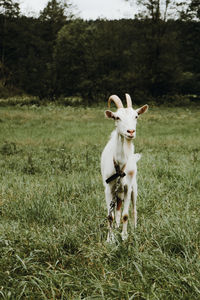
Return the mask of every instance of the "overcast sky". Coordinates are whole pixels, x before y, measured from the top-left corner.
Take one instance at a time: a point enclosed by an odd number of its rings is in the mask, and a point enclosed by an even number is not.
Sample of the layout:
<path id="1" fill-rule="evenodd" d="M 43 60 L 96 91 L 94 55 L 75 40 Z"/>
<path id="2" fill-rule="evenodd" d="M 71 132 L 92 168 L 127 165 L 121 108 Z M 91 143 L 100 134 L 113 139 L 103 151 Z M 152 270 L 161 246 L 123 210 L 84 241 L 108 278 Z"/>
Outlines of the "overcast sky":
<path id="1" fill-rule="evenodd" d="M 133 6 L 130 6 L 130 3 L 124 0 L 71 0 L 69 2 L 75 5 L 77 9 L 79 17 L 86 19 L 95 19 L 99 17 L 102 18 L 113 19 L 128 18 L 133 17 L 136 12 Z M 21 10 L 23 14 L 29 15 L 33 15 L 37 16 L 42 9 L 48 4 L 48 0 L 19 0 Z"/>

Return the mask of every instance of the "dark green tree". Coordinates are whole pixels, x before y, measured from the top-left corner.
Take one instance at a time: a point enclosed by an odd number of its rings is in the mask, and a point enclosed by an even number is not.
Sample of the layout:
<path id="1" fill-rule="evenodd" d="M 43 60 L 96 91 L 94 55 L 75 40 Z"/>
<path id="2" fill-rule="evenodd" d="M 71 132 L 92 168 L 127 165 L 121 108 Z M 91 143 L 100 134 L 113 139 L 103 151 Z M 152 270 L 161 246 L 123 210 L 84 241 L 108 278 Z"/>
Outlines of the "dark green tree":
<path id="1" fill-rule="evenodd" d="M 180 39 L 182 46 L 183 44 L 182 50 L 180 53 L 180 59 L 182 63 L 183 72 L 182 74 L 181 91 L 183 94 L 200 95 L 200 54 L 199 56 L 200 50 L 200 4 L 199 0 L 192 0 L 189 2 L 183 2 L 182 10 L 180 11 L 180 15 L 181 27 L 179 31 L 180 33 Z"/>
<path id="2" fill-rule="evenodd" d="M 71 17 L 71 13 L 69 13 L 68 9 L 72 6 L 65 1 L 54 0 L 50 0 L 47 4 L 47 5 L 40 14 L 40 19 L 44 21 L 53 20 L 51 21 L 57 22 L 61 22 L 61 21 L 65 22 L 67 17 L 68 18 Z"/>
<path id="3" fill-rule="evenodd" d="M 141 24 L 139 36 L 137 36 L 134 48 L 135 54 L 135 63 L 137 71 L 137 75 L 136 79 L 137 81 L 136 94 L 142 96 L 141 91 L 143 90 L 144 94 L 154 98 L 160 98 L 164 95 L 170 93 L 177 93 L 177 84 L 180 78 L 180 73 L 181 73 L 178 55 L 179 47 L 176 30 L 173 29 L 174 21 L 167 20 L 170 18 L 170 12 L 173 6 L 172 1 L 168 0 L 165 1 L 164 6 L 162 0 L 162 6 L 160 0 L 139 0 L 138 3 L 142 8 L 137 17 Z"/>
<path id="4" fill-rule="evenodd" d="M 50 0 L 47 5 L 40 14 L 39 20 L 43 25 L 43 40 L 45 41 L 45 45 L 46 49 L 45 54 L 42 58 L 43 69 L 42 76 L 40 84 L 40 90 L 39 88 L 41 98 L 46 97 L 54 98 L 55 96 L 56 89 L 54 64 L 53 59 L 53 49 L 54 49 L 58 32 L 72 17 L 71 4 L 67 1 L 54 0 Z M 40 76 L 41 78 L 41 73 Z"/>
<path id="5" fill-rule="evenodd" d="M 62 92 L 63 95 L 71 96 L 74 94 L 79 94 L 88 102 L 98 101 L 105 98 L 111 93 L 120 93 L 123 86 L 123 82 L 127 68 L 125 64 L 123 65 L 123 57 L 126 52 L 124 48 L 125 44 L 123 41 L 125 36 L 124 31 L 118 21 L 97 21 L 85 22 L 81 20 L 76 20 L 64 26 L 59 33 L 55 49 L 54 58 L 56 68 L 58 92 Z"/>
<path id="6" fill-rule="evenodd" d="M 48 26 L 49 34 L 53 35 L 51 39 L 55 41 L 55 40 L 57 33 L 66 22 L 68 20 L 72 18 L 71 4 L 67 1 L 55 0 L 50 0 L 47 4 L 45 8 L 41 12 L 39 18 L 42 22 L 46 22 Z"/>
<path id="7" fill-rule="evenodd" d="M 10 80 L 12 76 L 12 72 L 9 69 L 7 65 L 7 59 L 6 59 L 10 54 L 10 50 L 12 46 L 11 33 L 15 27 L 15 23 L 10 21 L 19 17 L 20 13 L 19 3 L 16 2 L 11 0 L 0 0 L 0 28 L 1 26 L 0 35 L 0 87 L 1 91 L 3 91 L 5 87 Z"/>

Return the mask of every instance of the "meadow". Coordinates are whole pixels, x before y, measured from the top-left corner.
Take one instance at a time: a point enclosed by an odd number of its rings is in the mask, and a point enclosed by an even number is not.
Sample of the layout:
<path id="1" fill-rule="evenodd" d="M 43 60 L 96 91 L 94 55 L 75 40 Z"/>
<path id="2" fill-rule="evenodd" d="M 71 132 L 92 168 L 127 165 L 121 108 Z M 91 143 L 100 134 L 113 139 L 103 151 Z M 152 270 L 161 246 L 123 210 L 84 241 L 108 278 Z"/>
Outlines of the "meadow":
<path id="1" fill-rule="evenodd" d="M 113 299 L 200 299 L 200 240 L 199 167 L 200 157 L 199 152 L 200 138 L 199 123 L 200 117 L 199 108 L 194 107 L 184 108 L 150 107 L 149 112 L 142 116 L 137 125 L 137 137 L 134 141 L 136 152 L 142 153 L 142 158 L 138 163 L 138 228 L 134 231 L 133 222 L 129 223 L 129 238 L 125 241 L 121 240 L 119 231 L 115 231 L 117 241 L 113 244 L 106 244 L 107 225 L 106 220 L 106 206 L 102 181 L 100 173 L 100 155 L 114 126 L 113 122 L 104 118 L 104 107 L 80 108 L 49 105 L 45 107 L 27 106 L 0 107 L 0 299 Z"/>

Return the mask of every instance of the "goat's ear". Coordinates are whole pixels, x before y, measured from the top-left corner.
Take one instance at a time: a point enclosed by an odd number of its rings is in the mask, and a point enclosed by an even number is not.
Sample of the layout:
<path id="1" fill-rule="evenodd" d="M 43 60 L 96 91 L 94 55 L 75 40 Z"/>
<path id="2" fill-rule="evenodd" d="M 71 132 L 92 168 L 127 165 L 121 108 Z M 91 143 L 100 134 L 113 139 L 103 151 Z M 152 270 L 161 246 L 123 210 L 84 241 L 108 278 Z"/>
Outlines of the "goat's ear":
<path id="1" fill-rule="evenodd" d="M 148 105 L 147 104 L 137 109 L 136 110 L 138 114 L 139 115 L 145 113 L 148 109 Z"/>
<path id="2" fill-rule="evenodd" d="M 107 110 L 105 111 L 105 115 L 107 118 L 111 118 L 115 120 L 116 120 L 116 116 L 115 113 L 111 112 L 113 111 Z"/>

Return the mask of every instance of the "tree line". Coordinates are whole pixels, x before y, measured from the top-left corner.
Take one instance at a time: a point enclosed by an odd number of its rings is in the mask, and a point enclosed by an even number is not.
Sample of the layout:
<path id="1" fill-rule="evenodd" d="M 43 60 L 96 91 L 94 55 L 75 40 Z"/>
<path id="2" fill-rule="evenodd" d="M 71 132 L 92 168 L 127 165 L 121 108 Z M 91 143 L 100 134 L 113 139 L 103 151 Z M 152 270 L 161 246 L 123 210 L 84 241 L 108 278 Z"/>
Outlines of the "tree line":
<path id="1" fill-rule="evenodd" d="M 162 103 L 169 100 L 182 103 L 187 98 L 197 99 L 200 92 L 200 11 L 198 0 L 193 0 L 179 12 L 179 16 L 175 19 L 166 17 L 166 9 L 162 17 L 160 5 L 160 0 L 144 0 L 143 4 L 147 11 L 139 14 L 132 19 L 108 20 L 93 20 L 87 21 L 74 17 L 70 9 L 70 4 L 56 0 L 50 0 L 47 5 L 37 18 L 24 16 L 20 13 L 19 4 L 11 0 L 0 0 L 0 97 L 6 97 L 17 94 L 25 94 L 37 96 L 41 99 L 49 99 L 53 100 L 66 97 L 81 97 L 87 104 L 103 101 L 111 94 L 123 95 L 126 91 L 132 95 L 136 103 L 151 101 Z M 166 0 L 166 6 L 170 1 Z"/>

